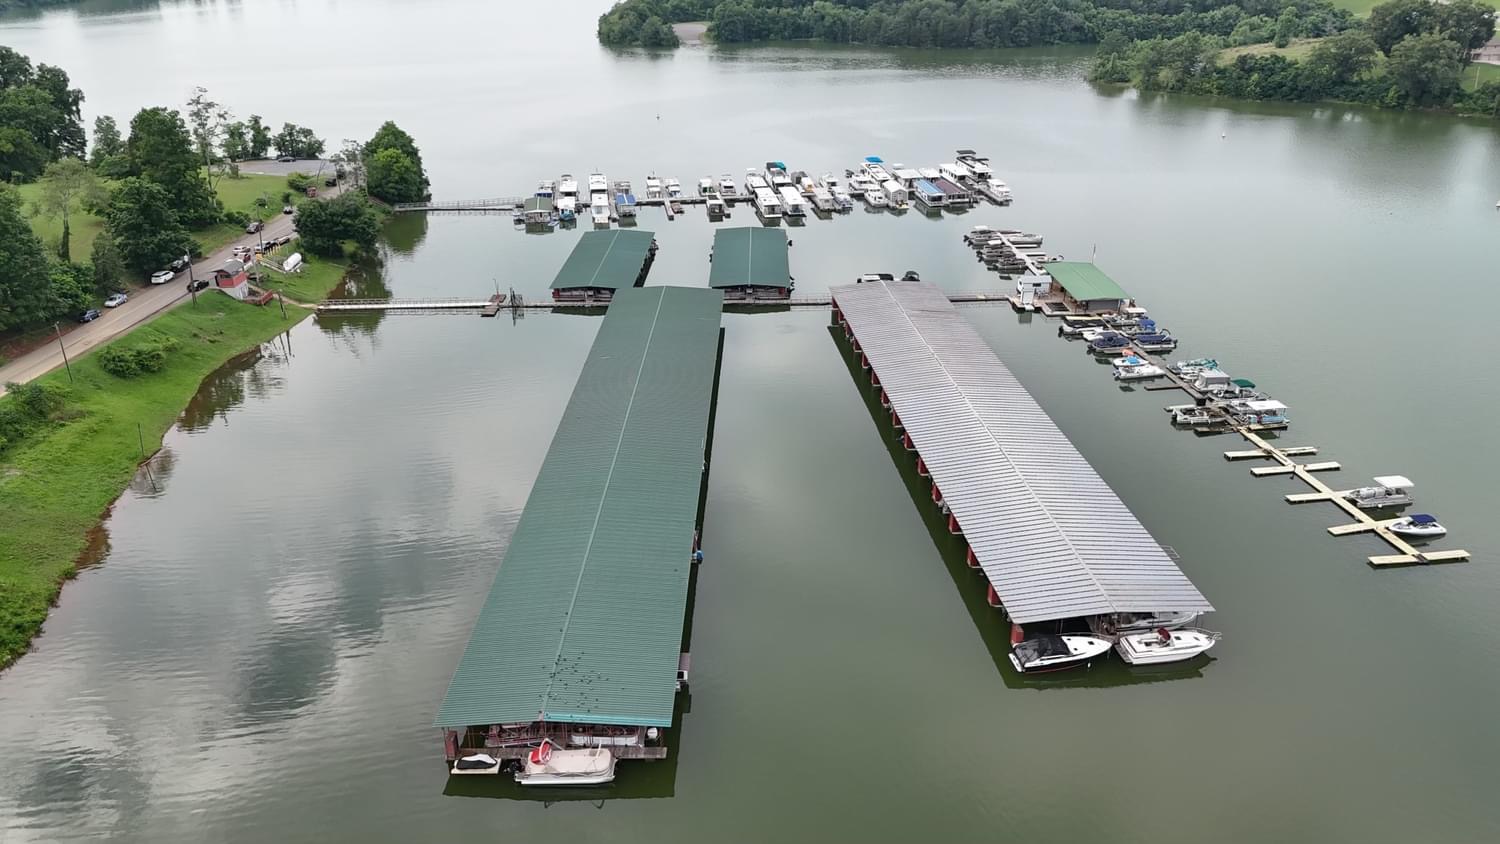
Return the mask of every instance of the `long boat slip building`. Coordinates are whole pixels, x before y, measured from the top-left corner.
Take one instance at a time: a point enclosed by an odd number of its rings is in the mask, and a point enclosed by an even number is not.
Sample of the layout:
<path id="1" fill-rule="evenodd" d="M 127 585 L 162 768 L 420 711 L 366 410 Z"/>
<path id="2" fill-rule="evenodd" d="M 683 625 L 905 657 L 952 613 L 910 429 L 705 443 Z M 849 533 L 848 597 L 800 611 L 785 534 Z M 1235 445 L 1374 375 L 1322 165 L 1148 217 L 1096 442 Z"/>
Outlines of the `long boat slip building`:
<path id="1" fill-rule="evenodd" d="M 434 723 L 443 729 L 445 753 L 455 773 L 498 773 L 508 762 L 522 784 L 589 784 L 612 779 L 615 759 L 665 759 L 665 730 L 672 725 L 676 695 L 686 659 L 682 646 L 691 570 L 697 551 L 699 510 L 704 481 L 720 343 L 721 293 L 705 289 L 651 287 L 618 291 L 611 302 Z"/>
<path id="2" fill-rule="evenodd" d="M 653 232 L 632 229 L 584 232 L 551 284 L 552 298 L 558 301 L 592 301 L 602 303 L 610 301 L 615 291 L 643 285 L 654 259 L 657 248 Z"/>

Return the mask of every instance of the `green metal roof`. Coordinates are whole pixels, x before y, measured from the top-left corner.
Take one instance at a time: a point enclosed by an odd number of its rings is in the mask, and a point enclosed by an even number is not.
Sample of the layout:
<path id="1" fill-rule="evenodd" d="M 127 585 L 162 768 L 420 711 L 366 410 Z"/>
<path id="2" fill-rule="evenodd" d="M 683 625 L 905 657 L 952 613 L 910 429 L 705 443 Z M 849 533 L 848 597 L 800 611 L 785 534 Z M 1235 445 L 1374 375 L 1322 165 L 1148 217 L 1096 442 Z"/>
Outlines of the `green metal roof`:
<path id="1" fill-rule="evenodd" d="M 1048 273 L 1077 301 L 1099 300 L 1118 300 L 1128 298 L 1124 290 L 1094 264 L 1083 262 L 1053 262 L 1045 265 Z"/>
<path id="2" fill-rule="evenodd" d="M 722 293 L 711 290 L 659 286 L 619 291 L 612 300 L 436 718 L 436 726 L 458 727 L 540 720 L 650 726 L 671 725 L 712 393 L 717 363 Z"/>
<path id="3" fill-rule="evenodd" d="M 790 285 L 787 238 L 783 230 L 757 227 L 722 228 L 715 232 L 709 281 L 709 286 L 713 288 L 737 287 L 747 285 L 786 287 Z"/>
<path id="4" fill-rule="evenodd" d="M 590 287 L 618 290 L 635 286 L 649 257 L 654 235 L 651 231 L 629 229 L 585 232 L 551 284 L 552 289 Z"/>

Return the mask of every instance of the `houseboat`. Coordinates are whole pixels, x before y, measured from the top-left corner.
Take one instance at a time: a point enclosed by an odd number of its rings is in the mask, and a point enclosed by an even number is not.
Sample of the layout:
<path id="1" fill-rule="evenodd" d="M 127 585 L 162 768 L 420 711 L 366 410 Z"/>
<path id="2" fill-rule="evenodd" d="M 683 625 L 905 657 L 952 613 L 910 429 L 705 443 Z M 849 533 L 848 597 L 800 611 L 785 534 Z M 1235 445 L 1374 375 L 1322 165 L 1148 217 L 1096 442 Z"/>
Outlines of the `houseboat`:
<path id="1" fill-rule="evenodd" d="M 613 184 L 614 192 L 614 207 L 616 215 L 622 219 L 635 217 L 637 210 L 637 201 L 632 191 L 632 187 L 630 181 L 618 181 Z"/>
<path id="2" fill-rule="evenodd" d="M 592 194 L 591 205 L 591 215 L 593 223 L 597 227 L 601 226 L 606 227 L 611 223 L 611 206 L 606 194 L 602 193 Z"/>
<path id="3" fill-rule="evenodd" d="M 608 194 L 609 183 L 603 173 L 592 173 L 588 178 L 588 189 L 591 199 L 594 194 Z"/>
<path id="4" fill-rule="evenodd" d="M 993 172 L 989 164 L 989 159 L 978 155 L 974 150 L 962 149 L 956 152 L 956 161 L 968 170 L 976 180 L 985 181 L 993 178 Z"/>
<path id="5" fill-rule="evenodd" d="M 786 170 L 786 166 L 783 162 L 772 161 L 765 164 L 765 174 L 767 181 L 771 187 L 779 192 L 782 187 L 793 186 L 793 182 Z"/>
<path id="6" fill-rule="evenodd" d="M 697 190 L 699 197 L 705 197 L 716 196 L 716 190 L 713 178 L 703 178 L 698 181 Z"/>
<path id="7" fill-rule="evenodd" d="M 962 184 L 967 183 L 972 177 L 972 172 L 958 162 L 947 162 L 939 165 L 938 170 L 943 177 L 955 182 Z"/>
<path id="8" fill-rule="evenodd" d="M 723 174 L 718 181 L 718 192 L 721 197 L 728 198 L 732 198 L 738 196 L 738 188 L 736 183 L 730 174 Z"/>
<path id="9" fill-rule="evenodd" d="M 654 174 L 650 174 L 646 181 L 646 191 L 645 195 L 647 199 L 661 199 L 663 195 L 661 179 Z"/>
<path id="10" fill-rule="evenodd" d="M 818 185 L 813 188 L 811 195 L 811 200 L 812 204 L 817 210 L 827 212 L 838 210 L 839 206 L 835 199 L 834 195 L 825 187 Z"/>
<path id="11" fill-rule="evenodd" d="M 745 180 L 745 186 L 747 194 L 753 197 L 758 190 L 770 188 L 770 184 L 763 175 L 759 173 L 752 168 L 748 168 Z"/>
<path id="12" fill-rule="evenodd" d="M 578 202 L 578 181 L 570 174 L 562 174 L 557 184 L 557 208 L 559 219 L 565 222 L 576 219 Z"/>
<path id="13" fill-rule="evenodd" d="M 801 217 L 806 215 L 806 202 L 800 192 L 793 185 L 786 185 L 779 188 L 778 193 L 781 200 L 784 215 L 792 217 Z"/>
<path id="14" fill-rule="evenodd" d="M 946 194 L 925 178 L 917 178 L 910 185 L 911 196 L 918 202 L 929 208 L 939 209 L 945 205 L 947 200 Z"/>
<path id="15" fill-rule="evenodd" d="M 715 196 L 710 196 L 705 202 L 708 218 L 712 221 L 722 220 L 727 214 L 727 206 L 724 200 Z"/>
<path id="16" fill-rule="evenodd" d="M 768 221 L 781 219 L 782 214 L 782 205 L 776 194 L 768 187 L 761 187 L 754 190 L 754 203 L 762 218 Z"/>
<path id="17" fill-rule="evenodd" d="M 888 204 L 894 209 L 904 209 L 908 207 L 908 193 L 900 184 L 893 179 L 888 179 L 882 183 L 881 187 Z"/>
<path id="18" fill-rule="evenodd" d="M 887 168 L 882 159 L 876 156 L 868 156 L 860 166 L 862 171 L 873 181 L 877 184 L 892 180 L 893 175 Z"/>

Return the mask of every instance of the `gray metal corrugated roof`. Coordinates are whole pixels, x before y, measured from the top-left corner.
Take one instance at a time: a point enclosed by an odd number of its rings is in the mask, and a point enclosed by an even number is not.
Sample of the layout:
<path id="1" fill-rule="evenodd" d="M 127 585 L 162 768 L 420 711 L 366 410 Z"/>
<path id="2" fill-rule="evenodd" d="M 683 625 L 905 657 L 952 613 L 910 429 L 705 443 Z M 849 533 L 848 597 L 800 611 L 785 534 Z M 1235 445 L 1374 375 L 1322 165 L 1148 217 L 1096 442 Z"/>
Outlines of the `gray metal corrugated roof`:
<path id="1" fill-rule="evenodd" d="M 928 283 L 880 282 L 834 287 L 832 294 L 988 578 L 1013 620 L 1022 623 L 1114 612 L 1212 611 L 1207 601 L 939 289 Z"/>
<path id="2" fill-rule="evenodd" d="M 706 289 L 651 287 L 619 291 L 613 298 L 434 723 L 454 727 L 539 720 L 651 726 L 670 726 L 717 357 L 722 294 Z"/>
<path id="3" fill-rule="evenodd" d="M 791 281 L 788 257 L 788 240 L 784 230 L 759 227 L 741 227 L 715 230 L 709 281 L 709 287 L 718 288 L 752 286 L 789 287 Z"/>
<path id="4" fill-rule="evenodd" d="M 633 287 L 641 276 L 650 254 L 654 232 L 636 229 L 615 229 L 607 231 L 589 231 L 582 235 L 550 286 L 554 289 L 579 288 L 605 288 L 614 290 Z"/>

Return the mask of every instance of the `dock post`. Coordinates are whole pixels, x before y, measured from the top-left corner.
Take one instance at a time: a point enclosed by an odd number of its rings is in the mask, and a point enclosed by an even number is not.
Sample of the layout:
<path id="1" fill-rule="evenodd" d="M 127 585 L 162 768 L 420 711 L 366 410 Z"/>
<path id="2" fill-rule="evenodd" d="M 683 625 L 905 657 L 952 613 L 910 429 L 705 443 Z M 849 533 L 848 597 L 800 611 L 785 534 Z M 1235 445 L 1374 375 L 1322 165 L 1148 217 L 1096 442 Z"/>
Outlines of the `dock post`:
<path id="1" fill-rule="evenodd" d="M 915 451 L 916 449 L 913 441 L 908 433 L 903 433 L 902 438 L 903 447 L 909 451 Z"/>
<path id="2" fill-rule="evenodd" d="M 987 584 L 987 589 L 986 600 L 989 606 L 993 608 L 1000 608 L 1002 605 L 993 584 Z"/>
<path id="3" fill-rule="evenodd" d="M 943 505 L 943 497 L 937 484 L 933 483 L 931 486 L 931 496 L 934 503 L 939 505 Z"/>
<path id="4" fill-rule="evenodd" d="M 925 477 L 930 477 L 930 472 L 927 467 L 923 458 L 919 456 L 917 460 L 917 471 L 920 476 Z"/>
<path id="5" fill-rule="evenodd" d="M 963 533 L 956 517 L 950 512 L 948 516 L 948 528 L 950 533 L 954 535 L 962 535 Z"/>
<path id="6" fill-rule="evenodd" d="M 904 426 L 900 419 L 899 415 L 892 409 L 891 412 L 892 423 L 893 427 L 899 430 L 904 428 Z"/>
<path id="7" fill-rule="evenodd" d="M 979 562 L 971 546 L 966 549 L 966 563 L 969 568 L 974 569 L 979 569 Z"/>

